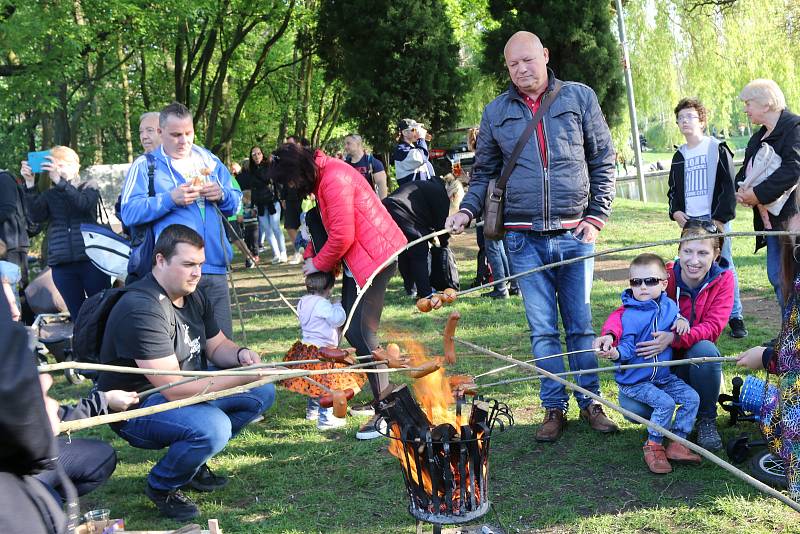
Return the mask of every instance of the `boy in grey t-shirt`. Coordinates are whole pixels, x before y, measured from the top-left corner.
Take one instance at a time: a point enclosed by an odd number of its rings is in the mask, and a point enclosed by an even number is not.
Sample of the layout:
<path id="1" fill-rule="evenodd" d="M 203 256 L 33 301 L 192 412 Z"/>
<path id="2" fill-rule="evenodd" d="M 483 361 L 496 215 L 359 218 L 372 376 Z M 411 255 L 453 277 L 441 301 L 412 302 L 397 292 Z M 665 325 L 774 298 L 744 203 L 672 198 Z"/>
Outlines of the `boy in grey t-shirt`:
<path id="1" fill-rule="evenodd" d="M 733 153 L 725 143 L 705 134 L 707 123 L 707 110 L 699 100 L 691 98 L 683 98 L 674 110 L 678 127 L 686 139 L 686 143 L 680 146 L 674 156 L 670 167 L 668 197 L 670 216 L 682 229 L 689 220 L 703 221 L 713 224 L 727 232 L 731 229 L 730 222 L 735 216 L 736 205 L 734 179 Z M 726 238 L 721 252 L 722 264 L 734 273 L 734 301 L 729 322 L 731 337 L 742 338 L 748 335 L 743 319 L 738 280 L 733 262 L 730 238 Z"/>

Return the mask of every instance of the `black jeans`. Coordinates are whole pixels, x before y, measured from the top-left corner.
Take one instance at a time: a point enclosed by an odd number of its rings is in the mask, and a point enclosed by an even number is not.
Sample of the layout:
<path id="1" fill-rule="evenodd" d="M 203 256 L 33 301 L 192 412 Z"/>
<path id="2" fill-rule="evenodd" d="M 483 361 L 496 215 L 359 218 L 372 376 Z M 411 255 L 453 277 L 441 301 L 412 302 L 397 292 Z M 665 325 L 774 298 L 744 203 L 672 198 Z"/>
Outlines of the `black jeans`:
<path id="1" fill-rule="evenodd" d="M 384 304 L 386 288 L 396 269 L 396 262 L 388 266 L 375 277 L 371 286 L 367 289 L 353 315 L 352 320 L 345 336 L 350 345 L 356 349 L 358 355 L 368 355 L 379 346 L 377 333 Z M 342 304 L 345 310 L 349 314 L 355 302 L 358 290 L 355 280 L 351 277 L 344 276 L 342 290 Z M 375 401 L 381 398 L 381 393 L 389 384 L 388 376 L 384 373 L 379 374 L 369 373 L 368 378 Z M 386 365 L 380 365 L 375 368 L 386 368 Z"/>
<path id="2" fill-rule="evenodd" d="M 398 260 L 400 272 L 404 282 L 405 289 L 410 290 L 416 288 L 417 297 L 421 298 L 429 296 L 433 291 L 430 282 L 430 258 L 429 247 L 427 241 L 416 245 L 401 254 Z"/>
<path id="3" fill-rule="evenodd" d="M 73 438 L 69 441 L 60 437 L 58 441 L 59 451 L 58 463 L 63 467 L 65 473 L 76 488 L 78 496 L 87 494 L 103 484 L 110 478 L 116 467 L 116 453 L 111 445 L 101 440 Z M 37 479 L 44 483 L 59 496 L 61 501 L 65 501 L 65 496 L 58 473 L 54 470 L 48 470 L 35 475 Z"/>

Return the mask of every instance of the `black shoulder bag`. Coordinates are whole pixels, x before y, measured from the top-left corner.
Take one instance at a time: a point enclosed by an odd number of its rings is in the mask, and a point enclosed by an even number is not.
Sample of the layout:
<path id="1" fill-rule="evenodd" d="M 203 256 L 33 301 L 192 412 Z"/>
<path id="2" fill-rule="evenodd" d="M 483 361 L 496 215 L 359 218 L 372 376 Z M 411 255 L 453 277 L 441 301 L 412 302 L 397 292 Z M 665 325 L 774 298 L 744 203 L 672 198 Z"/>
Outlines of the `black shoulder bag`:
<path id="1" fill-rule="evenodd" d="M 516 144 L 507 164 L 503 168 L 500 178 L 490 180 L 485 200 L 484 211 L 484 222 L 483 233 L 486 238 L 495 240 L 502 239 L 505 234 L 503 213 L 504 207 L 504 193 L 509 178 L 522 151 L 539 123 L 560 91 L 563 85 L 562 81 L 556 80 L 553 90 L 544 97 L 539 107 Z"/>

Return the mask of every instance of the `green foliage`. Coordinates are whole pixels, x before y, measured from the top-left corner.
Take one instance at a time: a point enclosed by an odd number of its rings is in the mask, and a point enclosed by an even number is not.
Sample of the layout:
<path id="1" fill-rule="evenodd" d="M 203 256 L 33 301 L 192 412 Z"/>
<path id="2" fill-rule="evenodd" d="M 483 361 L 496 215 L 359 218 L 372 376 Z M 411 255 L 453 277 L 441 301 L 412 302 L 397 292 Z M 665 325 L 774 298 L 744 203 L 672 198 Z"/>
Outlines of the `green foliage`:
<path id="1" fill-rule="evenodd" d="M 356 123 L 360 132 L 377 149 L 387 150 L 393 143 L 392 132 L 398 120 L 406 116 L 428 124 L 430 130 L 435 131 L 456 125 L 460 101 L 467 88 L 462 70 L 459 66 L 459 48 L 448 20 L 442 17 L 444 6 L 442 0 L 354 0 L 347 2 L 323 0 L 318 19 L 319 55 L 323 60 L 329 80 L 339 80 L 348 89 L 343 108 L 344 115 Z"/>
<path id="2" fill-rule="evenodd" d="M 673 108 L 680 98 L 690 96 L 699 97 L 709 110 L 709 128 L 737 133 L 739 126 L 748 124 L 737 96 L 742 88 L 754 78 L 770 78 L 775 80 L 784 91 L 790 109 L 796 109 L 800 103 L 800 93 L 797 67 L 796 26 L 792 23 L 794 8 L 787 13 L 787 6 L 795 5 L 781 0 L 760 0 L 738 1 L 724 8 L 712 3 L 697 8 L 698 2 L 685 0 L 638 0 L 625 3 L 625 12 L 639 122 L 646 129 L 652 129 L 655 122 L 663 132 L 661 144 L 648 139 L 654 148 L 666 150 L 682 138 L 674 122 Z"/>
<path id="3" fill-rule="evenodd" d="M 594 89 L 609 124 L 613 126 L 620 122 L 624 108 L 623 98 L 625 90 L 621 74 L 619 46 L 610 26 L 611 16 L 608 0 L 489 0 L 489 10 L 492 17 L 500 24 L 498 28 L 485 32 L 485 55 L 481 66 L 484 73 L 493 77 L 502 87 L 508 83 L 508 75 L 503 58 L 503 49 L 509 37 L 519 30 L 530 31 L 538 35 L 550 54 L 549 65 L 560 79 L 582 82 Z"/>

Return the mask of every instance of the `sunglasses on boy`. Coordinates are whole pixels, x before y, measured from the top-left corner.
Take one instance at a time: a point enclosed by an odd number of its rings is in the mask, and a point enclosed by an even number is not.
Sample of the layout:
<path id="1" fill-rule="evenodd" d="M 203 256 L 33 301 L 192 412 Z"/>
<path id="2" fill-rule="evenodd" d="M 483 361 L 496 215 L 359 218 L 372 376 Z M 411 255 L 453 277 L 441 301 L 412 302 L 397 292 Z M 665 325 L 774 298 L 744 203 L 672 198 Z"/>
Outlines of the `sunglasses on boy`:
<path id="1" fill-rule="evenodd" d="M 708 233 L 713 234 L 721 233 L 717 225 L 712 222 L 712 221 L 700 219 L 689 219 L 686 223 L 684 228 L 701 228 Z"/>
<path id="2" fill-rule="evenodd" d="M 639 287 L 643 284 L 648 287 L 654 287 L 656 286 L 665 279 L 654 277 L 649 277 L 645 278 L 633 278 L 629 279 L 630 287 Z"/>

